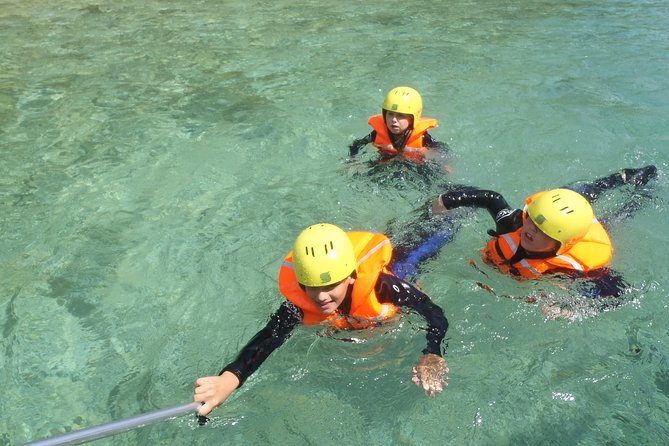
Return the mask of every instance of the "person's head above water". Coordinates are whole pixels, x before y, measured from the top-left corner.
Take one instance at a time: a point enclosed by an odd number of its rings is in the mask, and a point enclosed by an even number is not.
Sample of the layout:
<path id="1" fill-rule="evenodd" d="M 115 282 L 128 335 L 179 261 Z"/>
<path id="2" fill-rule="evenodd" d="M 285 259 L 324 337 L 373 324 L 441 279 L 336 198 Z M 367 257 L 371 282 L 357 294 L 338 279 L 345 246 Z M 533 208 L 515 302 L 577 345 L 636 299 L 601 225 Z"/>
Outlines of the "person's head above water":
<path id="1" fill-rule="evenodd" d="M 382 110 L 385 121 L 389 131 L 394 134 L 400 134 L 413 127 L 414 123 L 421 118 L 422 110 L 422 99 L 419 93 L 415 89 L 404 86 L 400 86 L 391 90 L 387 95 L 382 105 Z"/>
<path id="2" fill-rule="evenodd" d="M 577 242 L 585 236 L 595 220 L 593 209 L 585 197 L 576 192 L 566 189 L 554 189 L 535 194 L 526 200 L 524 224 L 521 239 L 521 244 L 528 252 L 554 252 L 558 255 L 568 250 Z"/>
<path id="3" fill-rule="evenodd" d="M 357 262 L 353 246 L 347 234 L 340 228 L 331 224 L 322 223 L 310 226 L 303 230 L 296 239 L 293 248 L 293 265 L 296 278 L 310 299 L 319 306 L 319 310 L 324 314 L 332 314 L 345 299 L 349 286 L 355 282 L 355 277 Z"/>

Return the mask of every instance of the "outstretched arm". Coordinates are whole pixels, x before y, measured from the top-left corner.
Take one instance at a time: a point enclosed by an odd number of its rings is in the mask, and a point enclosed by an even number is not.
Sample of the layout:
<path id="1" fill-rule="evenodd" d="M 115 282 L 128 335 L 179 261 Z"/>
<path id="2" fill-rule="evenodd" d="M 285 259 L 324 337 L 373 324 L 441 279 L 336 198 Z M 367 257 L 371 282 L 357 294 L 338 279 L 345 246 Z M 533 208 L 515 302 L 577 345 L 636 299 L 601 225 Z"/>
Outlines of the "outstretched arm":
<path id="1" fill-rule="evenodd" d="M 582 275 L 588 285 L 584 287 L 586 297 L 609 301 L 604 305 L 599 308 L 603 310 L 617 307 L 624 302 L 624 295 L 630 292 L 631 287 L 622 276 L 620 273 L 609 268 L 601 268 Z"/>
<path id="2" fill-rule="evenodd" d="M 449 147 L 447 143 L 441 142 L 434 139 L 430 134 L 426 132 L 423 136 L 423 144 L 426 148 L 433 149 L 443 155 L 447 155 L 449 152 Z"/>
<path id="3" fill-rule="evenodd" d="M 431 207 L 434 215 L 444 215 L 451 209 L 462 207 L 466 207 L 485 208 L 496 222 L 496 229 L 489 231 L 490 236 L 494 236 L 514 231 L 522 225 L 522 211 L 518 209 L 512 209 L 502 195 L 494 191 L 488 190 L 482 190 L 464 187 L 458 190 L 452 191 L 439 195 Z"/>
<path id="4" fill-rule="evenodd" d="M 432 216 L 443 216 L 451 209 L 463 207 L 486 208 L 496 222 L 496 228 L 487 232 L 492 236 L 498 235 L 514 231 L 522 225 L 522 211 L 511 209 L 501 194 L 488 190 L 481 190 L 473 187 L 458 185 L 448 192 L 440 195 L 432 204 Z M 452 240 L 458 227 L 456 220 L 447 216 L 436 226 L 430 223 L 427 231 L 417 230 L 420 234 L 420 241 L 397 250 L 391 269 L 401 279 L 413 281 L 417 278 L 420 264 L 438 253 L 443 246 Z M 415 227 L 419 229 L 424 222 L 419 222 Z M 421 219 L 430 218 L 421 215 Z M 398 246 L 403 244 L 398 242 Z"/>
<path id="5" fill-rule="evenodd" d="M 500 211 L 504 209 L 510 209 L 508 204 L 502 195 L 494 191 L 477 189 L 468 187 L 464 187 L 445 193 L 438 196 L 433 206 L 433 211 L 438 214 L 446 213 L 447 210 L 463 207 L 467 207 L 486 208 L 494 219 Z"/>
<path id="6" fill-rule="evenodd" d="M 443 163 L 442 168 L 444 172 L 449 174 L 453 173 L 453 169 L 450 165 L 446 163 L 446 159 L 449 154 L 449 147 L 447 143 L 441 142 L 434 139 L 430 134 L 426 132 L 423 136 L 423 143 L 424 147 L 428 148 L 432 153 L 426 156 L 440 164 Z"/>
<path id="7" fill-rule="evenodd" d="M 631 292 L 632 288 L 619 273 L 609 268 L 601 268 L 587 273 L 573 272 L 566 273 L 576 279 L 583 297 L 583 310 L 593 313 L 603 312 L 616 308 L 624 303 L 627 299 L 627 295 Z M 569 319 L 575 316 L 577 309 L 567 307 L 563 304 L 549 303 L 542 307 L 542 311 L 550 319 L 564 318 Z"/>
<path id="8" fill-rule="evenodd" d="M 371 133 L 364 137 L 359 139 L 354 140 L 349 146 L 349 153 L 350 157 L 355 157 L 362 148 L 366 145 L 373 142 L 376 136 L 376 132 L 372 131 Z"/>
<path id="9" fill-rule="evenodd" d="M 441 308 L 430 300 L 428 296 L 409 284 L 390 274 L 381 273 L 377 282 L 375 289 L 379 301 L 393 304 L 399 307 L 406 307 L 421 315 L 426 321 L 428 325 L 426 335 L 427 345 L 418 363 L 413 369 L 412 381 L 428 395 L 434 396 L 436 392 L 441 392 L 447 383 L 443 377 L 448 371 L 448 364 L 442 356 L 441 345 L 448 328 L 448 322 Z"/>
<path id="10" fill-rule="evenodd" d="M 410 284 L 403 281 L 391 274 L 381 273 L 375 287 L 376 294 L 380 302 L 387 303 L 391 303 L 399 307 L 406 307 L 414 311 L 423 317 L 426 321 L 428 325 L 426 336 L 427 346 L 423 351 L 424 355 L 430 353 L 442 356 L 441 345 L 448 328 L 448 321 L 440 307 L 431 301 L 428 296 Z"/>
<path id="11" fill-rule="evenodd" d="M 302 319 L 302 312 L 291 303 L 286 302 L 272 315 L 267 325 L 254 336 L 242 349 L 235 360 L 224 368 L 218 376 L 210 376 L 198 378 L 195 383 L 194 401 L 199 401 L 204 403 L 199 410 L 200 415 L 206 415 L 225 401 L 235 389 L 242 385 L 249 376 L 266 360 L 269 355 L 286 341 L 295 327 Z"/>
<path id="12" fill-rule="evenodd" d="M 599 178 L 591 182 L 576 182 L 564 187 L 580 193 L 593 204 L 602 193 L 626 185 L 632 185 L 634 190 L 641 189 L 652 179 L 657 177 L 657 169 L 653 164 L 639 168 L 626 168 L 605 177 Z"/>

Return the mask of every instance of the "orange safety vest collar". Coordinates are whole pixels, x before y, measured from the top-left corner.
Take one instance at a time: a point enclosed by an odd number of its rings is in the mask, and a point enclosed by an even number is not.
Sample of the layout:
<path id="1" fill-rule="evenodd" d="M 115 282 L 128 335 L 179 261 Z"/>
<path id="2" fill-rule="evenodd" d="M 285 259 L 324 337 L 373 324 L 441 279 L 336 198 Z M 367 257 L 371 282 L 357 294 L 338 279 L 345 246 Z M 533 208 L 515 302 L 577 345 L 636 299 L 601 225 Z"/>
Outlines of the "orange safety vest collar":
<path id="1" fill-rule="evenodd" d="M 286 257 L 279 273 L 279 290 L 288 300 L 300 308 L 304 313 L 303 324 L 308 325 L 318 324 L 325 321 L 339 328 L 361 328 L 374 322 L 386 319 L 394 315 L 397 310 L 393 304 L 383 304 L 379 302 L 374 289 L 380 272 L 388 272 L 386 267 L 392 257 L 392 247 L 389 239 L 385 235 L 366 232 L 348 232 L 347 234 L 353 245 L 357 260 L 357 277 L 353 285 L 349 315 L 342 315 L 337 312 L 330 315 L 325 315 L 321 313 L 318 307 L 306 294 L 302 289 L 296 279 L 292 262 L 292 250 Z"/>
<path id="2" fill-rule="evenodd" d="M 376 137 L 373 144 L 382 156 L 394 156 L 401 153 L 405 157 L 421 161 L 423 160 L 427 149 L 423 144 L 423 136 L 429 129 L 438 127 L 438 120 L 431 118 L 421 118 L 418 122 L 414 122 L 414 127 L 404 148 L 400 153 L 392 144 L 384 118 L 382 114 L 378 114 L 370 117 L 368 122 L 376 132 Z"/>
<path id="3" fill-rule="evenodd" d="M 594 219 L 593 224 L 586 235 L 568 250 L 559 255 L 543 259 L 532 259 L 526 258 L 509 265 L 508 260 L 512 258 L 520 246 L 522 228 L 510 233 L 504 234 L 489 241 L 483 252 L 484 261 L 497 267 L 501 272 L 528 279 L 537 277 L 542 274 L 556 272 L 560 270 L 573 270 L 587 272 L 604 266 L 612 259 L 613 247 L 609 237 L 601 223 Z"/>

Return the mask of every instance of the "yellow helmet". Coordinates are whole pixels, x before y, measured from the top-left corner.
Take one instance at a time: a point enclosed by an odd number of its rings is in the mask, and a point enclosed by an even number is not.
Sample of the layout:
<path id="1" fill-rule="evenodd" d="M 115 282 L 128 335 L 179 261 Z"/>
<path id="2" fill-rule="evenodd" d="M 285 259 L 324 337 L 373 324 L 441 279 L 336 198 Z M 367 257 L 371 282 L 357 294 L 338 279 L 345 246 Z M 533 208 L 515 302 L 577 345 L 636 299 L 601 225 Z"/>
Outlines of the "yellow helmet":
<path id="1" fill-rule="evenodd" d="M 294 271 L 298 282 L 304 286 L 313 287 L 320 287 L 337 283 L 343 280 L 356 270 L 357 262 L 353 246 L 347 234 L 340 228 L 331 224 L 322 223 L 307 227 L 299 235 L 295 241 L 293 248 L 293 261 Z"/>
<path id="2" fill-rule="evenodd" d="M 382 109 L 398 113 L 409 114 L 414 117 L 414 122 L 421 118 L 422 110 L 422 99 L 418 91 L 409 87 L 401 86 L 393 89 L 388 93 L 382 105 Z"/>
<path id="3" fill-rule="evenodd" d="M 579 193 L 566 189 L 554 189 L 535 194 L 526 200 L 526 211 L 528 216 L 542 232 L 551 238 L 558 241 L 561 245 L 557 253 L 559 254 L 567 250 L 587 233 L 595 218 L 593 210 L 589 202 Z"/>

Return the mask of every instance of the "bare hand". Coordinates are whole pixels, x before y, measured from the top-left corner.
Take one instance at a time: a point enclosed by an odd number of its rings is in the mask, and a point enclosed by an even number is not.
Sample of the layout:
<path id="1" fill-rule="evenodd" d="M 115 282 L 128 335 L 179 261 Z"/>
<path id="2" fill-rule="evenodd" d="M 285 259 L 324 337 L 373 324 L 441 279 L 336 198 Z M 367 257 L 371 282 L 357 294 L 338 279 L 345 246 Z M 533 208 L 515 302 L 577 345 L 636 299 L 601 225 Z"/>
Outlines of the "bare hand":
<path id="1" fill-rule="evenodd" d="M 444 205 L 440 194 L 433 202 L 431 208 L 433 217 L 434 216 L 441 216 L 445 215 L 449 211 L 448 210 Z"/>
<path id="2" fill-rule="evenodd" d="M 198 413 L 204 416 L 223 403 L 240 384 L 239 379 L 233 373 L 225 371 L 221 376 L 211 376 L 199 378 L 195 381 L 194 401 L 205 403 L 199 408 Z"/>
<path id="3" fill-rule="evenodd" d="M 428 395 L 434 397 L 436 392 L 442 392 L 443 388 L 449 384 L 445 381 L 444 376 L 449 370 L 448 365 L 445 359 L 433 353 L 429 353 L 421 357 L 417 366 L 413 367 L 413 374 L 412 381 Z"/>
<path id="4" fill-rule="evenodd" d="M 562 308 L 558 305 L 551 304 L 547 304 L 542 306 L 541 310 L 548 320 L 563 319 L 570 319 L 575 315 L 574 311 L 566 308 Z"/>

